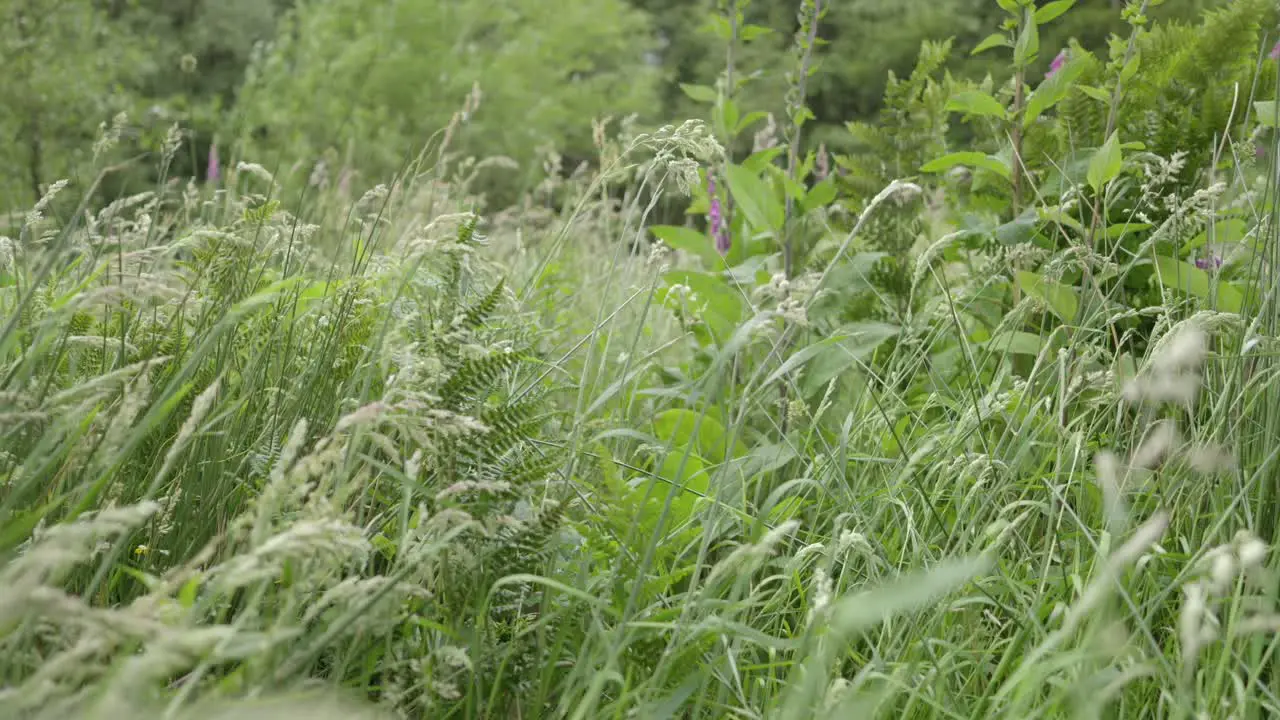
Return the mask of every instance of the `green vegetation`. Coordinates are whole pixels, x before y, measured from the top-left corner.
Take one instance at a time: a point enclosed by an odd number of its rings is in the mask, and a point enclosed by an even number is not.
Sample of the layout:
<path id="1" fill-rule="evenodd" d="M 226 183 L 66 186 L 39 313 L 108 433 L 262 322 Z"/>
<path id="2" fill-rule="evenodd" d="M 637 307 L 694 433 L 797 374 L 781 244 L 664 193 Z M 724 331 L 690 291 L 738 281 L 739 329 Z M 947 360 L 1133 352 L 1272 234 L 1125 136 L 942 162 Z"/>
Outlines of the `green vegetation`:
<path id="1" fill-rule="evenodd" d="M 1267 718 L 1279 714 L 1280 581 L 1269 550 L 1280 538 L 1277 268 L 1280 264 L 1280 10 L 1269 0 L 1198 3 L 972 0 L 902 2 L 589 0 L 571 2 L 15 0 L 0 8 L 0 108 L 0 199 L 0 717 L 891 718 Z"/>

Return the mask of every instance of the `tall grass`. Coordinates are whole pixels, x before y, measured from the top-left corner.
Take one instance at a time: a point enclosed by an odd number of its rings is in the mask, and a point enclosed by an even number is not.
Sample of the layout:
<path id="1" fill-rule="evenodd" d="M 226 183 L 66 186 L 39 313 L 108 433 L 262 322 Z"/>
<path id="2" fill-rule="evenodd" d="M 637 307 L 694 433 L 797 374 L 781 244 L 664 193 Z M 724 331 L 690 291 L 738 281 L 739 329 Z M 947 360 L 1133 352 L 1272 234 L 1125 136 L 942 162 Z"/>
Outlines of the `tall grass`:
<path id="1" fill-rule="evenodd" d="M 600 170 L 547 193 L 571 198 L 559 215 L 526 207 L 478 229 L 465 183 L 449 183 L 441 160 L 354 200 L 303 197 L 290 212 L 266 169 L 241 164 L 220 187 L 168 184 L 94 211 L 49 200 L 25 216 L 0 251 L 0 644 L 0 711 L 11 717 L 381 716 L 438 717 L 911 717 L 1271 717 L 1280 711 L 1272 665 L 1280 619 L 1268 548 L 1274 544 L 1279 403 L 1275 380 L 1276 146 L 1258 178 L 1238 173 L 1227 186 L 1246 195 L 1260 298 L 1245 314 L 1216 312 L 1173 297 L 1147 312 L 1155 324 L 1146 358 L 1117 357 L 1107 339 L 1116 310 L 1104 304 L 1050 334 L 1030 362 L 1006 346 L 973 343 L 965 320 L 993 279 L 927 251 L 913 271 L 912 296 L 924 299 L 887 346 L 870 336 L 808 402 L 801 308 L 763 309 L 721 350 L 696 349 L 672 309 L 697 317 L 697 300 L 669 292 L 662 271 L 694 260 L 642 242 L 649 215 L 663 193 L 681 191 L 719 148 L 697 123 L 600 143 Z M 806 289 L 805 304 L 843 291 L 830 282 L 880 205 L 871 202 Z M 778 363 L 751 367 L 741 360 L 748 346 L 788 352 Z M 1041 308 L 1025 297 L 1002 321 L 1015 329 Z M 780 417 L 777 384 L 790 386 Z"/>

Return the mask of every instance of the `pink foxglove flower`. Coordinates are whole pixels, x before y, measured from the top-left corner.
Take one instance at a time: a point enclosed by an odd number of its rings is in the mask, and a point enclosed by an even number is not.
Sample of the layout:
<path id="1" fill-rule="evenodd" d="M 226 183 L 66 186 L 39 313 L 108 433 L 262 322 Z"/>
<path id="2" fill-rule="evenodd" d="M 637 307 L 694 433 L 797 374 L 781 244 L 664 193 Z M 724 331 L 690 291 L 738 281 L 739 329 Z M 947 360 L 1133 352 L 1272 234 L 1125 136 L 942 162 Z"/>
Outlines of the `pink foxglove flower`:
<path id="1" fill-rule="evenodd" d="M 219 156 L 216 142 L 211 144 L 208 156 L 206 180 L 211 183 L 217 183 L 220 179 L 220 167 Z"/>
<path id="2" fill-rule="evenodd" d="M 1200 269 L 1205 270 L 1216 269 L 1221 267 L 1224 259 L 1219 255 L 1215 253 L 1210 253 L 1209 255 L 1196 259 L 1194 264 Z"/>
<path id="3" fill-rule="evenodd" d="M 1046 73 L 1045 78 L 1047 80 L 1053 77 L 1065 64 L 1067 60 L 1067 53 L 1065 49 L 1058 53 L 1051 63 L 1049 71 Z"/>
<path id="4" fill-rule="evenodd" d="M 1272 49 L 1269 54 L 1269 58 L 1275 60 L 1280 60 L 1280 42 L 1277 42 L 1275 46 Z"/>

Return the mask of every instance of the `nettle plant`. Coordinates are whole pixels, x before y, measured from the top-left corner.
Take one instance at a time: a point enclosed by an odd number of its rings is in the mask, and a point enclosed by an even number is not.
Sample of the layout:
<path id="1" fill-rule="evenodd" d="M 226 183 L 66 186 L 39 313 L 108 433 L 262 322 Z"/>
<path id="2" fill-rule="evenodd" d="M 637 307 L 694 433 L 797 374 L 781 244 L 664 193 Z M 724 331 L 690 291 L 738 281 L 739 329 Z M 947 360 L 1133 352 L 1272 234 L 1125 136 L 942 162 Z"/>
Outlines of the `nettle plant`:
<path id="1" fill-rule="evenodd" d="M 976 46 L 974 53 L 1001 50 L 1011 53 L 1012 80 L 998 89 L 991 77 L 953 92 L 946 107 L 971 125 L 982 149 L 944 154 L 922 165 L 923 173 L 966 173 L 967 187 L 955 188 L 972 212 L 959 219 L 958 241 L 944 254 L 955 259 L 965 249 L 986 251 L 994 278 L 989 289 L 1004 294 L 1006 308 L 1028 298 L 1041 310 L 1042 328 L 1082 326 L 1091 317 L 1104 317 L 1112 352 L 1140 353 L 1152 328 L 1151 310 L 1179 296 L 1224 312 L 1241 312 L 1257 298 L 1248 273 L 1257 250 L 1246 211 L 1253 195 L 1226 182 L 1246 175 L 1255 160 L 1252 147 L 1242 152 L 1254 112 L 1264 112 L 1269 83 L 1254 80 L 1275 64 L 1261 52 L 1260 31 L 1276 18 L 1276 9 L 1262 0 L 1245 0 L 1205 14 L 1200 25 L 1169 24 L 1151 29 L 1146 12 L 1162 0 L 1132 0 L 1121 11 L 1131 30 L 1127 37 L 1112 36 L 1104 59 L 1074 42 L 1057 53 L 1044 77 L 1036 81 L 1031 71 L 1042 54 L 1038 30 L 1070 10 L 1075 0 L 1057 0 L 1038 7 L 1030 0 L 997 0 L 1007 16 L 1001 29 Z M 1015 354 L 1037 355 L 1044 347 L 1038 335 L 1023 332 L 1000 313 L 980 317 L 976 340 L 990 340 L 997 329 L 1005 330 L 1001 347 Z"/>

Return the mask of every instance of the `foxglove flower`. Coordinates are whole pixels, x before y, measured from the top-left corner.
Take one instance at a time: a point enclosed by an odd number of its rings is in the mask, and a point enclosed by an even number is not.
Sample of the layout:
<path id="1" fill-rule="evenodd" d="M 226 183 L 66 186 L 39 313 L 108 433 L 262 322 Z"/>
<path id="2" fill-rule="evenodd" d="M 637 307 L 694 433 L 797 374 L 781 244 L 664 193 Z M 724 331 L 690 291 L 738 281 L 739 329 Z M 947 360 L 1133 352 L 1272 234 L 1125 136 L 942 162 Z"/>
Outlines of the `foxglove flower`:
<path id="1" fill-rule="evenodd" d="M 1272 49 L 1269 54 L 1269 58 L 1275 60 L 1280 60 L 1280 42 L 1277 42 L 1275 46 Z"/>
<path id="2" fill-rule="evenodd" d="M 1067 51 L 1064 49 L 1059 52 L 1051 62 L 1049 70 L 1045 76 L 1046 80 L 1051 79 L 1065 64 L 1067 60 Z"/>
<path id="3" fill-rule="evenodd" d="M 1211 252 L 1207 256 L 1198 258 L 1194 261 L 1197 268 L 1204 270 L 1216 269 L 1222 266 L 1223 260 L 1220 255 Z"/>
<path id="4" fill-rule="evenodd" d="M 211 183 L 217 183 L 220 179 L 220 164 L 216 142 L 211 144 L 208 156 L 206 180 Z"/>
<path id="5" fill-rule="evenodd" d="M 708 194 L 710 198 L 709 219 L 712 234 L 714 238 L 717 251 L 722 255 L 726 254 L 731 247 L 731 238 L 724 220 L 722 204 L 716 192 L 716 186 L 714 177 L 709 171 L 708 176 Z"/>

